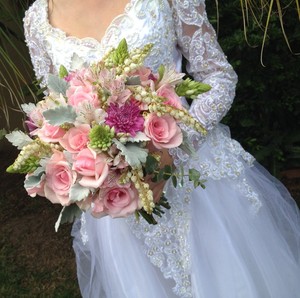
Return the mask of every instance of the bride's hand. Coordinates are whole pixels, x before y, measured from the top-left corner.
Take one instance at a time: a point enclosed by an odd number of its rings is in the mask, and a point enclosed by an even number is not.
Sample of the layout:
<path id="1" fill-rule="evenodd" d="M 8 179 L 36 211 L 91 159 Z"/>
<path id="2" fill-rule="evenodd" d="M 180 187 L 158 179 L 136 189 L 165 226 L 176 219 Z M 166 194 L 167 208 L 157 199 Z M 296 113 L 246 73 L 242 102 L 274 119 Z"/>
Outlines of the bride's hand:
<path id="1" fill-rule="evenodd" d="M 149 183 L 149 188 L 152 190 L 153 194 L 153 198 L 155 203 L 159 201 L 162 195 L 166 180 L 162 180 L 157 182 L 152 182 L 150 176 L 146 176 L 145 178 L 145 182 Z M 152 148 L 148 148 L 150 152 L 154 152 L 160 155 L 160 168 L 162 168 L 167 165 L 173 166 L 173 160 L 167 149 L 163 149 L 159 150 L 155 148 L 151 147 Z"/>

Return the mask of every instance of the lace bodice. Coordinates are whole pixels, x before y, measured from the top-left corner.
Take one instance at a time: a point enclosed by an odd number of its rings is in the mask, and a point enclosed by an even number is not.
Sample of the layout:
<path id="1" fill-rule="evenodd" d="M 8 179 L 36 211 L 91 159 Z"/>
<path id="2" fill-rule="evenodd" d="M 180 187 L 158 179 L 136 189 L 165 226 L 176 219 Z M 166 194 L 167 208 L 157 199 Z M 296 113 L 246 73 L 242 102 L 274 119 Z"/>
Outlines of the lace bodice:
<path id="1" fill-rule="evenodd" d="M 217 180 L 224 178 L 237 179 L 237 187 L 257 209 L 260 205 L 255 193 L 251 190 L 243 176 L 245 161 L 249 164 L 253 163 L 253 158 L 243 150 L 239 144 L 231 139 L 225 131 L 214 128 L 230 108 L 235 92 L 237 77 L 217 42 L 216 35 L 207 18 L 204 0 L 130 0 L 123 13 L 115 18 L 107 29 L 101 42 L 89 37 L 81 39 L 72 36 L 68 36 L 62 30 L 52 27 L 48 19 L 48 0 L 36 0 L 26 13 L 24 24 L 26 41 L 30 51 L 32 61 L 37 78 L 43 78 L 42 84 L 46 84 L 48 73 L 57 73 L 61 64 L 71 71 L 71 60 L 75 54 L 87 62 L 98 61 L 110 47 L 116 46 L 122 38 L 126 38 L 129 48 L 140 47 L 148 43 L 153 43 L 153 51 L 144 63 L 154 69 L 158 68 L 160 64 L 175 64 L 180 71 L 182 54 L 187 60 L 187 70 L 195 78 L 211 85 L 212 89 L 208 92 L 201 95 L 191 104 L 190 111 L 210 132 L 207 137 L 204 146 L 208 146 L 209 155 L 203 157 L 200 150 L 197 156 L 192 157 L 179 149 L 171 150 L 175 165 L 183 165 L 187 168 L 191 165 L 201 171 L 203 178 L 209 178 Z M 166 186 L 166 192 L 172 200 L 172 206 L 171 211 L 165 214 L 158 225 L 152 227 L 143 222 L 136 224 L 134 219 L 129 219 L 128 223 L 137 237 L 143 240 L 145 251 L 152 263 L 160 268 L 166 278 L 173 278 L 177 284 L 173 291 L 181 297 L 192 297 L 189 270 L 189 250 L 186 240 L 188 236 L 189 224 L 189 197 L 192 187 L 187 180 L 184 188 L 174 189 L 170 184 Z M 187 129 L 188 141 L 199 144 L 204 142 L 204 138 L 191 130 Z"/>
<path id="2" fill-rule="evenodd" d="M 89 37 L 81 39 L 68 35 L 60 29 L 52 27 L 48 18 L 48 0 L 37 0 L 26 13 L 24 24 L 26 41 L 29 48 L 33 64 L 37 78 L 43 78 L 43 83 L 46 84 L 48 72 L 56 73 L 60 65 L 64 65 L 67 69 L 71 70 L 72 55 L 76 54 L 86 61 L 91 62 L 99 60 L 110 47 L 116 46 L 122 38 L 126 38 L 130 48 L 139 47 L 147 43 L 154 43 L 154 48 L 145 63 L 155 70 L 162 64 L 176 64 L 179 70 L 181 63 L 181 53 L 187 58 L 188 62 L 187 68 L 190 73 L 196 79 L 204 81 L 212 86 L 212 90 L 193 102 L 191 109 L 192 114 L 196 116 L 203 125 L 210 129 L 221 120 L 230 107 L 234 96 L 236 77 L 235 73 L 224 55 L 217 42 L 215 33 L 208 21 L 205 11 L 205 5 L 203 0 L 190 1 L 174 0 L 171 6 L 167 0 L 131 0 L 127 5 L 123 13 L 115 18 L 107 29 L 101 42 Z"/>

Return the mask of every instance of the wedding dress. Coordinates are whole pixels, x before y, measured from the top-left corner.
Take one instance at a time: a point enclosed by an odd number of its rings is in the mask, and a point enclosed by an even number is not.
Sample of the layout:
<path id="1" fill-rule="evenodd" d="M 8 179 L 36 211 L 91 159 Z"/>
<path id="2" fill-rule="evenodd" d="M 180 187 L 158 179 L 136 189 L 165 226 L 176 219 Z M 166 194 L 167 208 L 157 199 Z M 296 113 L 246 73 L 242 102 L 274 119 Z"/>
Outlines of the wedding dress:
<path id="1" fill-rule="evenodd" d="M 296 205 L 285 188 L 255 161 L 251 155 L 243 150 L 239 143 L 231 139 L 228 128 L 218 124 L 230 107 L 235 94 L 236 75 L 217 43 L 216 36 L 206 16 L 204 0 L 131 0 L 122 14 L 113 20 L 101 41 L 90 38 L 79 39 L 51 26 L 48 19 L 48 0 L 38 0 L 28 9 L 24 20 L 25 34 L 36 76 L 46 82 L 48 73 L 57 73 L 61 64 L 70 70 L 74 54 L 89 62 L 97 61 L 113 46 L 125 37 L 131 49 L 153 42 L 153 48 L 145 64 L 156 70 L 160 64 L 175 64 L 180 71 L 182 53 L 188 61 L 187 70 L 196 79 L 212 85 L 212 90 L 193 101 L 190 111 L 209 131 L 206 138 L 187 128 L 188 139 L 198 152 L 190 156 L 178 148 L 171 150 L 175 165 L 187 169 L 191 167 L 198 169 L 206 182 L 206 189 L 195 188 L 187 181 L 175 189 L 170 182 L 165 187 L 166 195 L 172 207 L 160 220 L 158 225 L 152 226 L 142 220 L 136 222 L 134 216 L 124 219 L 113 219 L 109 217 L 95 219 L 87 212 L 74 224 L 73 232 L 79 283 L 83 297 L 138 298 L 186 297 L 223 298 L 268 298 L 289 298 L 300 297 L 300 216 Z"/>

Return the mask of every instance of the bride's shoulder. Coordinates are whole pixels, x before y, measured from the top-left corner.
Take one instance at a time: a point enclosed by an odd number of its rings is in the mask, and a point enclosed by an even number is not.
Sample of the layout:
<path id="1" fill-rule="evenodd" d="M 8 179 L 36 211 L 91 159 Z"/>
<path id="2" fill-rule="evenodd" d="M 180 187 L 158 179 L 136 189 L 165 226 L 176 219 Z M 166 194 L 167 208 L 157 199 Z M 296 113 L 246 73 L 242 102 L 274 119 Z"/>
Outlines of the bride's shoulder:
<path id="1" fill-rule="evenodd" d="M 27 20 L 35 19 L 37 20 L 42 18 L 40 17 L 45 17 L 46 13 L 47 15 L 48 5 L 48 0 L 37 0 L 33 2 L 25 12 L 24 21 L 24 22 Z"/>
<path id="2" fill-rule="evenodd" d="M 46 26 L 43 24 L 47 23 L 48 13 L 48 0 L 35 0 L 31 5 L 25 12 L 24 19 L 23 17 L 23 22 L 25 30 L 31 28 L 35 27 L 40 29 Z"/>

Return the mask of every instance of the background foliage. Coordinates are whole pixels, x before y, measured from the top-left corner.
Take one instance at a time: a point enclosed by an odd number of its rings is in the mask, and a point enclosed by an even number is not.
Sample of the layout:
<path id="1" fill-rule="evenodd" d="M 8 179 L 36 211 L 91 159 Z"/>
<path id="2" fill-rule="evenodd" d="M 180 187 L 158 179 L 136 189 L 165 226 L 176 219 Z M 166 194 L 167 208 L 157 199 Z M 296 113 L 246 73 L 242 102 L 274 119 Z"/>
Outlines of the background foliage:
<path id="1" fill-rule="evenodd" d="M 248 45 L 245 40 L 243 28 L 243 21 L 238 0 L 219 3 L 219 41 L 230 62 L 238 74 L 239 80 L 234 104 L 223 122 L 230 126 L 233 138 L 237 140 L 265 166 L 274 174 L 278 176 L 281 169 L 300 166 L 300 90 L 299 86 L 300 56 L 294 55 L 290 52 L 285 42 L 280 26 L 278 15 L 275 10 L 271 17 L 263 57 L 264 67 L 260 62 L 261 47 L 263 36 L 263 30 L 250 18 L 248 25 Z M 281 1 L 282 7 L 287 7 L 283 16 L 286 32 L 293 52 L 300 52 L 300 24 L 295 5 L 287 6 L 288 1 Z M 216 8 L 214 1 L 206 1 L 209 16 L 213 25 L 217 28 Z"/>
<path id="2" fill-rule="evenodd" d="M 24 12 L 33 1 L 25 0 L 0 0 L 0 107 L 1 111 L 0 116 L 1 124 L 1 128 L 5 127 L 8 128 L 12 122 L 16 123 L 16 125 L 20 125 L 22 117 L 21 114 L 12 113 L 13 109 L 17 110 L 20 104 L 29 100 L 35 100 L 35 93 L 37 90 L 33 83 L 33 72 L 29 56 L 28 50 L 24 42 L 23 23 Z M 15 121 L 17 119 L 20 121 Z"/>

